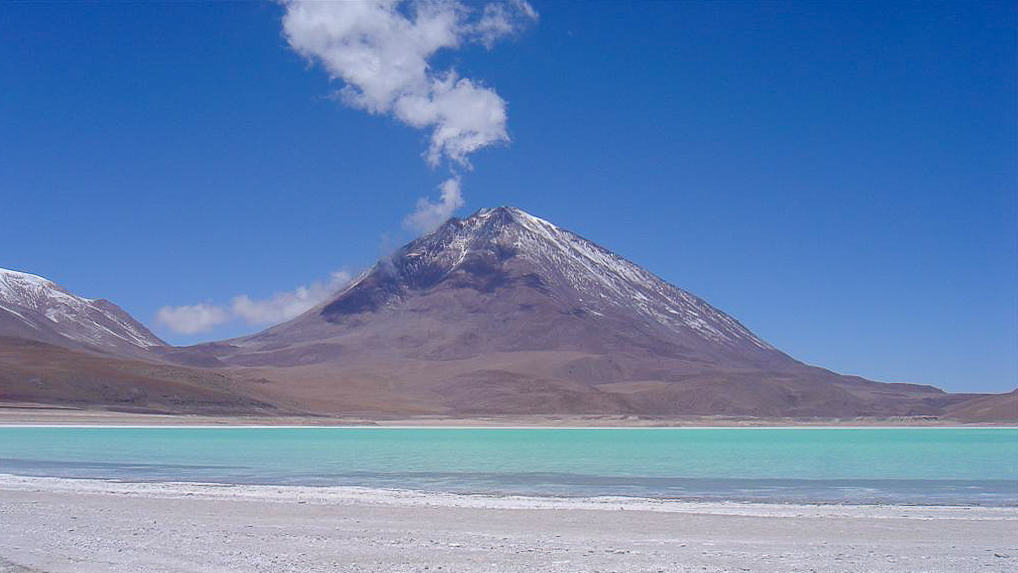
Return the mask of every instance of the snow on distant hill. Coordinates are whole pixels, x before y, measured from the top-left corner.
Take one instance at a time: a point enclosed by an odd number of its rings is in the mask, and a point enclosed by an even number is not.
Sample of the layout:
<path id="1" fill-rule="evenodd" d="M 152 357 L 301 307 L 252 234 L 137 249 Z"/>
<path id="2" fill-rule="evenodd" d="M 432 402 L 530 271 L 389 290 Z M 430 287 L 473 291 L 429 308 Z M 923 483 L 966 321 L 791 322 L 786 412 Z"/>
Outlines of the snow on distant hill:
<path id="1" fill-rule="evenodd" d="M 143 349 L 166 344 L 114 303 L 101 299 L 89 299 L 75 295 L 46 278 L 27 273 L 0 268 L 0 335 L 36 340 L 64 346 L 83 347 L 108 351 Z"/>

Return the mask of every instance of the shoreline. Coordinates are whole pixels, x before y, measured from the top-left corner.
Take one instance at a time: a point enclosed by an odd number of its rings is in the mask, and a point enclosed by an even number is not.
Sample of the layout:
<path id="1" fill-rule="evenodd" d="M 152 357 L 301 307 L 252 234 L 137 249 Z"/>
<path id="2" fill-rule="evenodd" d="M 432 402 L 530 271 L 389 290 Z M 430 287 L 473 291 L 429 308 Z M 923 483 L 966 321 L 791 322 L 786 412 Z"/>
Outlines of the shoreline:
<path id="1" fill-rule="evenodd" d="M 983 425 L 972 424 L 958 425 L 880 425 L 846 424 L 842 425 L 802 424 L 774 425 L 508 425 L 486 425 L 472 424 L 454 425 L 354 424 L 270 424 L 263 423 L 195 424 L 183 423 L 161 424 L 123 423 L 0 423 L 0 429 L 7 427 L 24 427 L 90 429 L 108 428 L 131 429 L 269 429 L 1017 429 L 1018 425 L 987 424 Z"/>
<path id="2" fill-rule="evenodd" d="M 176 483 L 134 483 L 0 475 L 0 571 L 18 573 L 134 573 L 141 570 L 168 573 L 218 572 L 305 573 L 391 571 L 400 573 L 445 571 L 575 573 L 579 571 L 784 571 L 833 570 L 849 572 L 892 571 L 1013 571 L 1018 549 L 1013 533 L 1018 526 L 1018 509 L 981 507 L 797 505 L 641 500 L 614 498 L 558 499 L 440 494 L 349 487 L 324 489 L 301 486 L 234 486 Z"/>
<path id="3" fill-rule="evenodd" d="M 862 418 L 840 419 L 786 418 L 748 418 L 713 416 L 693 416 L 677 418 L 641 418 L 629 416 L 477 416 L 465 417 L 419 416 L 413 417 L 327 416 L 212 415 L 126 412 L 81 409 L 27 404 L 0 404 L 0 427 L 164 427 L 227 428 L 232 427 L 287 428 L 321 427 L 330 428 L 396 428 L 419 429 L 437 428 L 520 429 L 628 429 L 680 428 L 727 429 L 745 428 L 760 429 L 805 428 L 825 429 L 858 428 L 888 429 L 897 428 L 1018 428 L 1018 421 L 967 422 L 949 419 L 933 420 L 924 417 L 910 418 Z"/>
<path id="4" fill-rule="evenodd" d="M 327 504 L 362 504 L 411 507 L 441 507 L 482 509 L 615 511 L 619 510 L 740 516 L 788 516 L 809 513 L 815 516 L 904 517 L 985 519 L 1018 521 L 1018 505 L 940 505 L 936 504 L 785 502 L 781 501 L 721 501 L 612 495 L 594 496 L 528 495 L 486 493 L 464 493 L 356 486 L 327 486 L 263 484 L 243 484 L 179 481 L 129 481 L 110 479 L 51 477 L 0 473 L 0 491 L 41 491 L 67 493 L 113 495 L 131 497 L 156 497 L 168 499 L 242 499 L 271 502 L 301 500 Z"/>

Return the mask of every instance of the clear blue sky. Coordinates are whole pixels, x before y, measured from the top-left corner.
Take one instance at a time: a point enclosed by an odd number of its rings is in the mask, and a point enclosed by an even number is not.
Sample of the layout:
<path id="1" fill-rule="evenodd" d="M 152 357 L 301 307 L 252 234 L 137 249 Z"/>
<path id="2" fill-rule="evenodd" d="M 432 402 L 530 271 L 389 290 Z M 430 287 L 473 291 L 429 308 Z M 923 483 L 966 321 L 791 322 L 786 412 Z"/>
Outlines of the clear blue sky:
<path id="1" fill-rule="evenodd" d="M 513 204 L 602 244 L 732 314 L 768 341 L 801 360 L 876 380 L 928 383 L 957 391 L 1005 391 L 1018 385 L 1018 211 L 1016 125 L 1016 7 L 1015 3 L 787 4 L 534 2 L 540 22 L 491 50 L 476 45 L 438 53 L 432 64 L 454 69 L 496 90 L 507 103 L 510 145 L 488 148 L 472 156 L 474 169 L 463 174 L 464 215 L 484 206 Z M 425 164 L 426 132 L 343 105 L 330 95 L 342 85 L 290 49 L 281 31 L 282 6 L 270 3 L 169 4 L 6 3 L 0 11 L 0 266 L 42 274 L 84 296 L 109 298 L 176 344 L 219 338 L 257 329 L 236 322 L 199 336 L 180 336 L 158 328 L 153 319 L 161 306 L 226 301 L 242 293 L 258 299 L 327 277 L 336 268 L 356 272 L 411 235 L 400 225 L 419 197 L 433 197 L 448 171 Z"/>

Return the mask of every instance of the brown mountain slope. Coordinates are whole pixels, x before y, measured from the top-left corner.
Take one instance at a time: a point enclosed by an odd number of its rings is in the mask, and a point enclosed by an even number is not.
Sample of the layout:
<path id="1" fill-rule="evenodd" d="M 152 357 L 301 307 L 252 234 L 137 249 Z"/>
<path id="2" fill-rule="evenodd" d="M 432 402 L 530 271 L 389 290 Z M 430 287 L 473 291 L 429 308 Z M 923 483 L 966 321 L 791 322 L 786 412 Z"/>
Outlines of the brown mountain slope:
<path id="1" fill-rule="evenodd" d="M 228 414 L 233 413 L 276 412 L 276 407 L 263 401 L 247 397 L 239 392 L 233 380 L 227 374 L 121 358 L 73 350 L 42 342 L 0 336 L 0 402 L 31 403 L 144 412 L 201 413 Z"/>
<path id="2" fill-rule="evenodd" d="M 948 407 L 946 414 L 950 418 L 968 421 L 989 422 L 1012 422 L 1018 420 L 1018 389 L 1009 393 L 997 395 L 986 395 L 976 396 Z"/>

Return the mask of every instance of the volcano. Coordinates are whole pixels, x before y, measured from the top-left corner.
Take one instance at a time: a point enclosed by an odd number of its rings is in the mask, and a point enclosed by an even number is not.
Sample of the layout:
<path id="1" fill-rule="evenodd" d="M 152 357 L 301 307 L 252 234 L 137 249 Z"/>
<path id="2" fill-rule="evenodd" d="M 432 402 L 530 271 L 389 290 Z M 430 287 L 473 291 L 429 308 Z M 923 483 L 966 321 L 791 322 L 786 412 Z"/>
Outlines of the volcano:
<path id="1" fill-rule="evenodd" d="M 879 383 L 803 364 L 767 343 L 733 318 L 699 298 L 581 236 L 513 207 L 482 209 L 466 219 L 451 219 L 432 233 L 410 243 L 372 267 L 334 297 L 292 320 L 249 337 L 193 347 L 177 356 L 242 371 L 259 379 L 259 397 L 316 413 L 379 415 L 632 415 L 665 416 L 708 415 L 767 417 L 836 417 L 937 415 L 970 396 L 948 394 L 928 385 Z"/>

